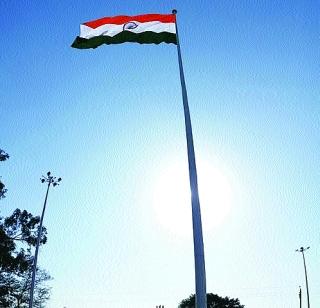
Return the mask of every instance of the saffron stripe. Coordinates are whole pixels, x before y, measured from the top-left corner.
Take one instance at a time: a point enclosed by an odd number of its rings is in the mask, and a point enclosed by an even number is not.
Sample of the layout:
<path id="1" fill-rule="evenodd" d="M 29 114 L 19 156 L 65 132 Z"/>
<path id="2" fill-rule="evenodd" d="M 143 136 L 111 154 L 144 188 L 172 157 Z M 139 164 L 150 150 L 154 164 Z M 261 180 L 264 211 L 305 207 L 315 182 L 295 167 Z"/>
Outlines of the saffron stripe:
<path id="1" fill-rule="evenodd" d="M 131 21 L 135 21 L 143 23 L 143 22 L 158 21 L 164 23 L 175 23 L 176 19 L 176 18 L 175 14 L 147 14 L 145 15 L 130 16 L 120 15 L 122 16 L 107 17 L 101 18 L 96 20 L 83 23 L 85 25 L 94 29 L 102 25 L 107 24 L 124 24 Z"/>
<path id="2" fill-rule="evenodd" d="M 70 47 L 82 49 L 96 48 L 103 44 L 119 44 L 127 42 L 134 42 L 142 44 L 159 44 L 163 42 L 166 43 L 170 43 L 177 44 L 176 34 L 172 33 L 166 32 L 157 33 L 149 31 L 141 33 L 133 33 L 129 31 L 124 31 L 112 37 L 106 36 L 98 36 L 88 39 L 82 38 L 78 36 Z"/>

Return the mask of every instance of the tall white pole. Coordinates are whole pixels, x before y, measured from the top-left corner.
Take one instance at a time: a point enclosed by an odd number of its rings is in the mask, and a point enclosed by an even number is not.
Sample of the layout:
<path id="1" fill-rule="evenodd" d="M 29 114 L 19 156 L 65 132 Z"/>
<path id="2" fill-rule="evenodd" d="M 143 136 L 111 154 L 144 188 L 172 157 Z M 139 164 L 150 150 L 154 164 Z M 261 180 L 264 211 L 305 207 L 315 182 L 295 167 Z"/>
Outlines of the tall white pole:
<path id="1" fill-rule="evenodd" d="M 192 128 L 188 103 L 187 93 L 184 75 L 179 39 L 177 21 L 176 26 L 177 48 L 182 94 L 184 112 L 187 146 L 188 155 L 189 177 L 191 193 L 192 213 L 193 233 L 194 249 L 195 271 L 195 282 L 196 292 L 195 296 L 196 300 L 196 308 L 207 308 L 206 291 L 206 275 L 205 270 L 204 249 L 202 229 L 201 215 L 199 197 L 198 188 L 197 173 L 193 140 Z M 177 10 L 173 10 L 172 13 L 177 14 Z"/>

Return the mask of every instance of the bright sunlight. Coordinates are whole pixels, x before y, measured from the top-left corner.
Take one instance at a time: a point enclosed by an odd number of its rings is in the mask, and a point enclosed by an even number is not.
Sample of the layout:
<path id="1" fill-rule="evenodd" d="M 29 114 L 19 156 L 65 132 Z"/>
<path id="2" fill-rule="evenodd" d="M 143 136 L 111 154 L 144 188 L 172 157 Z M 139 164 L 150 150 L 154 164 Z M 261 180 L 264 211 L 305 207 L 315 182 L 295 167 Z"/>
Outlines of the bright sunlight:
<path id="1" fill-rule="evenodd" d="M 187 235 L 192 233 L 191 201 L 189 184 L 188 167 L 186 163 L 177 162 L 167 167 L 160 176 L 156 184 L 153 196 L 153 202 L 156 218 L 163 227 L 177 235 Z M 231 202 L 231 188 L 226 177 L 216 168 L 208 162 L 201 159 L 197 160 L 198 178 L 199 192 L 202 220 L 203 229 L 206 233 L 215 229 L 221 225 L 230 210 Z"/>

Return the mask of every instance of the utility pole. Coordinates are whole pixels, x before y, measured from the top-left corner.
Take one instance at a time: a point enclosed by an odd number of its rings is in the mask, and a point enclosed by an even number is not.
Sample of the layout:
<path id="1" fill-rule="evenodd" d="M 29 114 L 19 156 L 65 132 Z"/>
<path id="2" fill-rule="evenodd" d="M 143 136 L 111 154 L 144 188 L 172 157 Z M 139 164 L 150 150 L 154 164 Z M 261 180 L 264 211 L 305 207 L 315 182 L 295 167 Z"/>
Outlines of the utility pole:
<path id="1" fill-rule="evenodd" d="M 38 234 L 36 246 L 34 260 L 33 258 L 33 263 L 32 278 L 30 291 L 29 308 L 33 308 L 33 301 L 35 284 L 35 280 L 37 265 L 37 261 L 40 243 L 41 242 L 42 228 L 43 220 L 47 202 L 48 195 L 51 183 L 53 187 L 57 186 L 61 180 L 61 178 L 55 179 L 57 178 L 53 176 L 52 177 L 51 172 L 47 172 L 47 176 L 42 176 L 42 178 L 40 179 L 42 183 L 47 183 L 47 188 L 44 203 L 41 217 L 40 221 L 40 225 L 38 229 Z"/>
<path id="2" fill-rule="evenodd" d="M 305 274 L 306 286 L 307 296 L 308 308 L 310 308 L 309 292 L 308 283 L 307 272 L 305 258 L 304 252 L 310 248 L 311 247 L 303 248 L 305 247 L 300 247 L 300 249 L 296 249 L 297 252 L 301 252 L 303 257 L 303 261 Z"/>
<path id="3" fill-rule="evenodd" d="M 299 308 L 302 308 L 302 297 L 301 286 L 299 286 Z"/>

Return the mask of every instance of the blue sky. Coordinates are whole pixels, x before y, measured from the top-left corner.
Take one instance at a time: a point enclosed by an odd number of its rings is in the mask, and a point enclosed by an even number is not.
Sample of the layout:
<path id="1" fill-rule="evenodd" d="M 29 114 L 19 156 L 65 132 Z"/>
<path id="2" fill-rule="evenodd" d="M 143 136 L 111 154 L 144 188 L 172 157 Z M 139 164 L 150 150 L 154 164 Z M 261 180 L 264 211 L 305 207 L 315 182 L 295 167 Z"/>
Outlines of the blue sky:
<path id="1" fill-rule="evenodd" d="M 239 298 L 248 308 L 290 308 L 298 306 L 298 285 L 303 286 L 304 305 L 306 297 L 301 256 L 293 250 L 301 246 L 312 246 L 306 255 L 309 274 L 311 306 L 320 306 L 320 263 L 319 200 L 320 148 L 319 61 L 319 3 L 312 1 L 203 1 L 199 2 L 162 1 L 119 3 L 100 1 L 89 3 L 74 1 L 5 1 L 1 2 L 0 87 L 1 147 L 11 154 L 10 161 L 1 164 L 1 175 L 9 190 L 7 198 L 1 202 L 1 215 L 9 214 L 17 207 L 25 208 L 35 214 L 40 214 L 45 190 L 38 178 L 49 170 L 63 178 L 62 184 L 50 192 L 45 220 L 49 236 L 48 244 L 40 251 L 39 264 L 54 277 L 49 308 L 120 307 L 154 307 L 162 303 L 167 308 L 174 307 L 194 290 L 193 250 L 191 234 L 179 235 L 166 229 L 156 216 L 153 204 L 153 192 L 160 176 L 177 159 L 187 167 L 182 104 L 176 49 L 174 45 L 150 45 L 128 44 L 101 47 L 95 50 L 77 50 L 70 48 L 82 22 L 102 17 L 123 14 L 170 13 L 173 7 L 178 10 L 179 30 L 194 133 L 196 156 L 204 159 L 227 178 L 232 196 L 229 214 L 220 226 L 204 234 L 208 292 Z"/>

